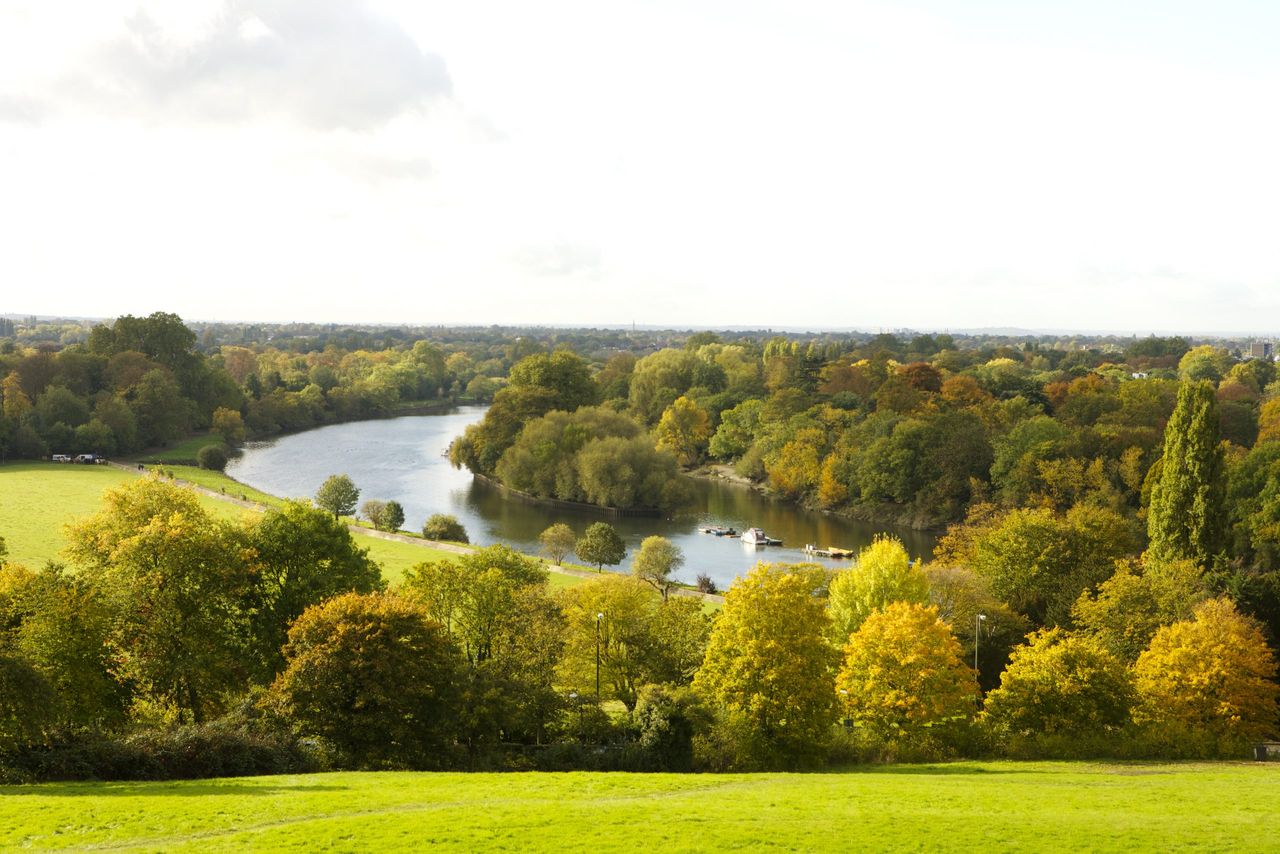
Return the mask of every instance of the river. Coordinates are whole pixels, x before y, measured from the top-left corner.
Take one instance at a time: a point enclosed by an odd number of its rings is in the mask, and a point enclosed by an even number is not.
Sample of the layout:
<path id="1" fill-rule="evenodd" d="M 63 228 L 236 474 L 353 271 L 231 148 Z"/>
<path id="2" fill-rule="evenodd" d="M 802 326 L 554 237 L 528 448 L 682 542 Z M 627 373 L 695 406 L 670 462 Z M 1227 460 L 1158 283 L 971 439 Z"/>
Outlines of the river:
<path id="1" fill-rule="evenodd" d="M 289 497 L 311 497 L 329 474 L 349 474 L 365 499 L 399 500 L 405 510 L 407 528 L 416 529 L 433 513 L 451 513 L 463 523 L 473 543 L 484 545 L 501 542 L 531 553 L 539 551 L 538 535 L 554 522 L 567 522 L 579 535 L 587 525 L 606 517 L 586 511 L 565 511 L 504 498 L 498 489 L 474 480 L 467 471 L 454 469 L 442 454 L 452 439 L 483 416 L 484 407 L 473 406 L 438 415 L 411 416 L 332 425 L 246 446 L 245 453 L 228 464 L 227 473 L 240 481 L 268 493 Z M 709 575 L 722 590 L 759 561 L 796 562 L 811 560 L 803 551 L 805 543 L 858 549 L 886 528 L 812 511 L 765 497 L 747 487 L 722 481 L 695 479 L 696 499 L 689 513 L 668 519 L 646 518 L 605 519 L 617 528 L 628 545 L 629 555 L 619 569 L 628 569 L 631 555 L 647 535 L 660 534 L 682 548 L 687 561 L 676 577 L 691 583 L 700 572 Z M 759 527 L 784 543 L 779 547 L 751 547 L 734 538 L 699 533 L 697 528 L 716 525 L 736 528 Z M 932 533 L 893 528 L 913 557 L 929 557 L 937 539 Z M 849 561 L 816 559 L 827 566 L 847 566 Z"/>

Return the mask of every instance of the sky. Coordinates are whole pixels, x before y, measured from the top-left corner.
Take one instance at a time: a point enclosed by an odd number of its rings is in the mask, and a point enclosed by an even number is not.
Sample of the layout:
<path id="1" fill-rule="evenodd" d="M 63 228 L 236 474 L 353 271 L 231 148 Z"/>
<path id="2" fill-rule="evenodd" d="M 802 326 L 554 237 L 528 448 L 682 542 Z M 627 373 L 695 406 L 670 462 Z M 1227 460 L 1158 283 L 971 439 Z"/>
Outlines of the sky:
<path id="1" fill-rule="evenodd" d="M 107 317 L 164 310 L 197 320 L 956 329 L 994 327 L 1077 330 L 1277 333 L 1280 322 L 1280 3 L 1236 0 L 962 0 L 729 2 L 210 0 L 175 2 L 0 0 L 0 312 Z"/>

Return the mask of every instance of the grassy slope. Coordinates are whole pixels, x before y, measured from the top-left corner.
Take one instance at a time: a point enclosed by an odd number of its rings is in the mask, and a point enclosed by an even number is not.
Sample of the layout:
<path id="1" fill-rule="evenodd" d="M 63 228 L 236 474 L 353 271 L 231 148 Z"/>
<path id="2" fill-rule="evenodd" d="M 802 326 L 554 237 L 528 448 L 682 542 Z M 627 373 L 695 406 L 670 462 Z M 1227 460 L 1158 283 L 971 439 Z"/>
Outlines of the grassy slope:
<path id="1" fill-rule="evenodd" d="M 65 544 L 62 524 L 99 511 L 103 491 L 131 479 L 130 474 L 110 467 L 32 462 L 0 465 L 0 536 L 5 537 L 10 551 L 9 560 L 33 567 L 41 566 L 46 560 L 54 559 Z"/>
<path id="2" fill-rule="evenodd" d="M 68 522 L 100 510 L 102 491 L 130 480 L 135 475 L 110 467 L 32 462 L 0 466 L 0 533 L 7 541 L 11 560 L 35 568 L 58 556 L 65 543 L 62 527 Z M 399 580 L 405 570 L 422 561 L 456 559 L 456 554 L 424 546 L 380 539 L 355 530 L 357 540 L 383 568 L 385 576 L 390 583 Z M 258 500 L 265 504 L 279 504 L 280 499 L 250 489 L 223 475 L 185 467 L 168 467 L 179 477 L 217 490 L 227 485 L 227 492 L 236 495 L 247 490 L 250 500 Z M 238 519 L 252 511 L 200 494 L 198 499 L 206 509 L 222 518 Z M 551 572 L 551 587 L 556 588 L 579 583 L 579 578 Z"/>
<path id="3" fill-rule="evenodd" d="M 856 851 L 880 850 L 979 851 L 1253 851 L 1274 850 L 1273 818 L 1280 807 L 1280 765 L 1097 765 L 1082 763 L 962 763 L 953 765 L 887 767 L 840 774 L 763 775 L 348 773 L 171 783 L 55 784 L 0 789 L 0 849 L 106 847 L 130 850 L 405 850 L 438 845 L 457 850 L 515 850 L 668 851 L 737 849 Z"/>

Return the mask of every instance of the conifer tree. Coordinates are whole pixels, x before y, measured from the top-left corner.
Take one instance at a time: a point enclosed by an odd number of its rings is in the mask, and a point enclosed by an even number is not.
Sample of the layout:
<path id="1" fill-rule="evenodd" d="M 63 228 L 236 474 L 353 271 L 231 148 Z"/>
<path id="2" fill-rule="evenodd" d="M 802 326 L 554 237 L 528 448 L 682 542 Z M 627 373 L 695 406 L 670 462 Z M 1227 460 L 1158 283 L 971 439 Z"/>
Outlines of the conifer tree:
<path id="1" fill-rule="evenodd" d="M 1165 561 L 1188 559 L 1206 567 L 1223 548 L 1226 524 L 1225 467 L 1213 386 L 1207 382 L 1182 384 L 1176 405 L 1166 428 L 1160 477 L 1152 491 L 1148 516 L 1149 552 L 1154 559 Z"/>

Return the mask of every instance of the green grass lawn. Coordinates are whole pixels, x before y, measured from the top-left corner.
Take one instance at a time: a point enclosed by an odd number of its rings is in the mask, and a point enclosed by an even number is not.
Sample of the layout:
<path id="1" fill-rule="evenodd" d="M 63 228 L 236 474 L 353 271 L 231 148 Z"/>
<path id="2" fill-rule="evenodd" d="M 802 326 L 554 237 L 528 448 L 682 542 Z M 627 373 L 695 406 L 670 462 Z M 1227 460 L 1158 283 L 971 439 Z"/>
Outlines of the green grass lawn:
<path id="1" fill-rule="evenodd" d="M 1231 852 L 1276 850 L 1275 817 L 1280 810 L 1280 765 L 1220 764 L 961 763 L 950 765 L 877 767 L 843 773 L 806 774 L 694 775 L 567 773 L 559 774 L 345 773 L 165 783 L 50 784 L 0 788 L 0 849 L 97 849 L 163 851 L 291 850 L 420 850 L 434 846 L 463 851 L 707 851 L 711 850 L 1044 852 L 1189 850 Z"/>
<path id="2" fill-rule="evenodd" d="M 219 445 L 224 444 L 219 436 L 208 433 L 202 433 L 185 438 L 165 448 L 153 448 L 127 459 L 149 463 L 163 463 L 167 465 L 175 463 L 194 463 L 200 449 L 208 445 Z"/>

